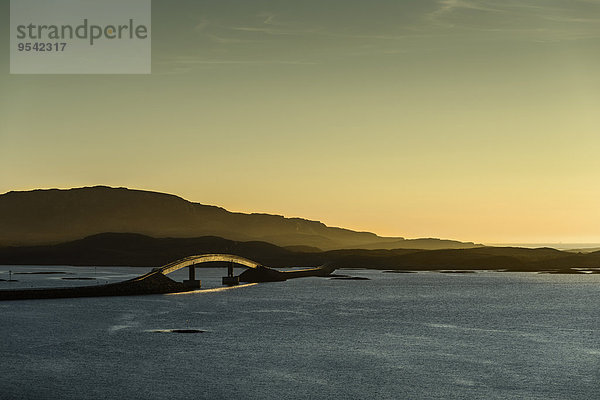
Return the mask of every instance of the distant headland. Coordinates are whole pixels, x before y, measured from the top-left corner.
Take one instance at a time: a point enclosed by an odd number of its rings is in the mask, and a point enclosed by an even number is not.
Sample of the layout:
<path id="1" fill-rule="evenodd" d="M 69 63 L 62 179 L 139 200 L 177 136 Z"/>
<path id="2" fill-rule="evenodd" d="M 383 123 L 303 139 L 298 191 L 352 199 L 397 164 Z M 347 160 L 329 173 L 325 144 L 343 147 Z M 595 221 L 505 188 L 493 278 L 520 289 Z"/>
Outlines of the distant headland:
<path id="1" fill-rule="evenodd" d="M 403 249 L 381 250 L 349 249 L 323 251 L 280 247 L 269 243 L 257 241 L 235 241 L 213 236 L 194 238 L 154 238 L 138 234 L 116 233 L 104 233 L 73 241 L 52 245 L 9 247 L 0 247 L 0 265 L 23 265 L 124 266 L 157 267 L 173 260 L 200 253 L 227 253 L 249 258 L 273 267 L 309 267 L 325 265 L 341 268 L 365 268 L 400 271 L 447 270 L 482 270 L 537 271 L 572 273 L 586 273 L 600 271 L 600 252 L 576 253 L 547 248 L 532 249 L 513 247 L 481 247 L 466 249 L 443 249 L 435 250 Z"/>

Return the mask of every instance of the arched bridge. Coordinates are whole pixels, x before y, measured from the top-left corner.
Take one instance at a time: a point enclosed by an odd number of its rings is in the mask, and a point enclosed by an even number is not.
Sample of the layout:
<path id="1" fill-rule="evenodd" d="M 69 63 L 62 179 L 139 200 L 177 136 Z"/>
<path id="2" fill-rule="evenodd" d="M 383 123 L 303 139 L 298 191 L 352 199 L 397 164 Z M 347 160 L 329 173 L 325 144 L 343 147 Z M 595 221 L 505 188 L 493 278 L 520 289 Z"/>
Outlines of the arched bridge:
<path id="1" fill-rule="evenodd" d="M 228 276 L 223 278 L 223 283 L 229 285 L 244 282 L 264 282 L 283 281 L 293 278 L 313 276 L 328 276 L 336 269 L 330 266 L 288 271 L 279 271 L 240 256 L 225 254 L 204 254 L 189 256 L 170 263 L 160 268 L 155 268 L 150 272 L 135 278 L 120 282 L 101 285 L 64 288 L 2 290 L 0 290 L 0 300 L 84 297 L 113 296 L 174 293 L 190 291 L 199 288 L 200 281 L 195 280 L 195 271 L 196 265 L 210 262 L 229 262 Z M 165 275 L 186 267 L 189 268 L 190 279 L 181 283 L 173 280 Z M 233 276 L 233 264 L 248 267 L 240 276 Z"/>
<path id="2" fill-rule="evenodd" d="M 197 265 L 205 263 L 218 262 L 224 262 L 229 263 L 227 276 L 223 278 L 223 284 L 230 285 L 234 285 L 239 283 L 239 277 L 234 276 L 233 264 L 239 265 L 256 270 L 260 270 L 263 275 L 266 274 L 273 278 L 269 280 L 282 280 L 280 279 L 275 279 L 278 272 L 246 258 L 240 256 L 228 254 L 205 254 L 201 255 L 193 255 L 170 263 L 160 268 L 153 270 L 149 275 L 155 274 L 159 273 L 165 275 L 187 267 L 189 271 L 189 279 L 183 282 L 189 288 L 200 288 L 200 281 L 195 278 L 195 269 Z"/>
<path id="3" fill-rule="evenodd" d="M 183 268 L 189 267 L 189 279 L 183 283 L 191 288 L 200 284 L 195 279 L 195 269 L 198 264 L 213 262 L 229 262 L 228 275 L 222 279 L 224 284 L 236 284 L 240 282 L 263 282 L 284 281 L 292 278 L 314 276 L 328 276 L 334 271 L 335 267 L 324 267 L 287 271 L 279 271 L 265 266 L 259 263 L 240 256 L 228 254 L 204 254 L 202 255 L 192 255 L 170 263 L 160 268 L 155 269 L 151 272 L 136 279 L 145 279 L 153 277 L 159 274 L 163 276 Z M 237 277 L 233 277 L 233 266 L 234 264 L 249 268 Z"/>

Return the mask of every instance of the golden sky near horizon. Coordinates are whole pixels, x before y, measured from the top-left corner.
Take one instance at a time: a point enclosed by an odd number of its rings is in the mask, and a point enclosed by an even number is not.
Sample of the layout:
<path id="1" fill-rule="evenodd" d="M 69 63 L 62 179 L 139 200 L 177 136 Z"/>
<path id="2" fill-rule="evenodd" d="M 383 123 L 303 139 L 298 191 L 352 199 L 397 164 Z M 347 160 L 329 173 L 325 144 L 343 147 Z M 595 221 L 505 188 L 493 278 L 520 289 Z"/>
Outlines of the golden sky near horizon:
<path id="1" fill-rule="evenodd" d="M 8 1 L 1 2 L 0 141 L 0 192 L 55 187 L 63 188 L 101 184 L 170 192 L 199 203 L 219 205 L 233 211 L 274 213 L 320 220 L 328 224 L 393 236 L 447 238 L 489 243 L 546 242 L 600 242 L 600 155 L 600 0 L 581 0 L 305 1 L 153 1 L 152 46 L 152 75 L 8 75 Z"/>

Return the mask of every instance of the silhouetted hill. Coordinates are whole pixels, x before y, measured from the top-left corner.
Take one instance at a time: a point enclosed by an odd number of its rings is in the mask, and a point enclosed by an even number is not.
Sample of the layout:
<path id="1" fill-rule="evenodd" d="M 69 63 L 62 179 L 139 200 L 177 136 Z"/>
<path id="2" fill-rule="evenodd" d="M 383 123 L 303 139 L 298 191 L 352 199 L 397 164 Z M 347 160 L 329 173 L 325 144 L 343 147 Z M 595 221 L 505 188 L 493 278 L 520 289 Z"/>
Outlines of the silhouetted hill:
<path id="1" fill-rule="evenodd" d="M 584 248 L 568 249 L 564 250 L 573 253 L 589 253 L 598 252 L 600 251 L 600 247 L 596 247 L 592 248 Z"/>
<path id="2" fill-rule="evenodd" d="M 567 272 L 574 272 L 570 268 L 600 268 L 600 253 L 575 254 L 547 248 L 533 249 L 506 247 L 485 247 L 468 249 L 426 250 L 405 249 L 383 250 L 348 249 L 325 251 L 310 251 L 306 248 L 295 251 L 259 241 L 233 241 L 213 236 L 194 238 L 153 238 L 139 234 L 105 233 L 70 242 L 44 246 L 8 247 L 0 248 L 0 264 L 7 265 L 92 265 L 159 266 L 190 255 L 209 253 L 224 253 L 240 255 L 272 267 L 333 265 L 338 268 L 364 268 L 410 270 L 469 269 L 503 269 L 517 271 L 563 270 Z"/>
<path id="3" fill-rule="evenodd" d="M 178 238 L 208 236 L 216 236 L 239 241 L 259 240 L 282 246 L 306 246 L 326 250 L 340 248 L 464 248 L 475 247 L 473 243 L 424 239 L 416 241 L 399 238 L 384 238 L 368 232 L 359 232 L 327 226 L 321 222 L 295 218 L 285 218 L 279 215 L 234 213 L 219 207 L 193 203 L 173 195 L 147 191 L 99 186 L 62 190 L 57 189 L 9 192 L 0 196 L 0 246 L 13 245 L 27 245 L 61 243 L 105 232 L 135 233 L 156 237 L 174 237 Z"/>
<path id="4" fill-rule="evenodd" d="M 138 234 L 120 233 L 103 233 L 73 241 L 54 245 L 50 245 L 0 248 L 0 263 L 5 265 L 10 264 L 23 265 L 110 265 L 133 266 L 160 266 L 172 261 L 189 255 L 209 253 L 221 253 L 241 255 L 257 261 L 265 262 L 289 256 L 293 253 L 280 247 L 264 242 L 237 242 L 213 236 L 194 238 L 154 238 Z"/>

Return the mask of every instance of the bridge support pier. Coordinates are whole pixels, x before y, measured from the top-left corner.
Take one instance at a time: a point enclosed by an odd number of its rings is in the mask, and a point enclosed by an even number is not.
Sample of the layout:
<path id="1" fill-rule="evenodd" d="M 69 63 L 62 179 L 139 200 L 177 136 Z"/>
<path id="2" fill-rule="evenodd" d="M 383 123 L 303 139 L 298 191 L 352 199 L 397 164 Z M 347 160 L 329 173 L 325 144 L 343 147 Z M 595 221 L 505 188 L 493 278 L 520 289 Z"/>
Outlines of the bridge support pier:
<path id="1" fill-rule="evenodd" d="M 222 284 L 231 286 L 240 284 L 239 283 L 239 276 L 234 276 L 234 272 L 233 263 L 229 263 L 228 268 L 228 274 L 227 276 L 222 278 Z"/>
<path id="2" fill-rule="evenodd" d="M 184 284 L 186 288 L 193 289 L 199 289 L 201 286 L 201 281 L 195 279 L 195 264 L 188 266 L 189 279 L 188 280 L 184 280 L 183 283 Z"/>

